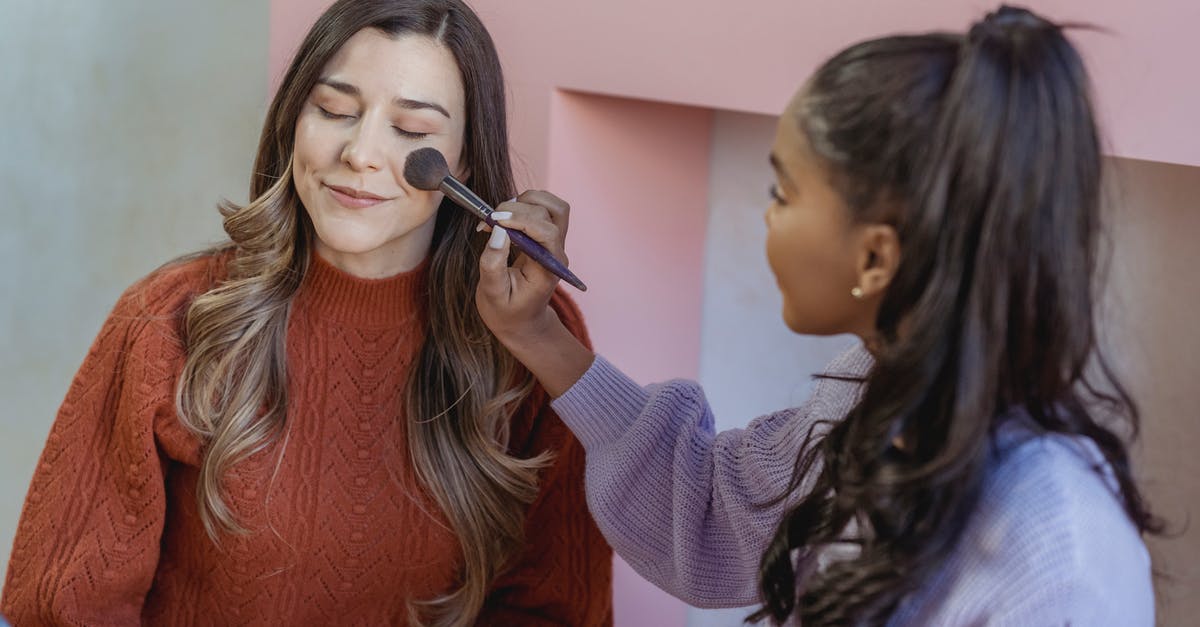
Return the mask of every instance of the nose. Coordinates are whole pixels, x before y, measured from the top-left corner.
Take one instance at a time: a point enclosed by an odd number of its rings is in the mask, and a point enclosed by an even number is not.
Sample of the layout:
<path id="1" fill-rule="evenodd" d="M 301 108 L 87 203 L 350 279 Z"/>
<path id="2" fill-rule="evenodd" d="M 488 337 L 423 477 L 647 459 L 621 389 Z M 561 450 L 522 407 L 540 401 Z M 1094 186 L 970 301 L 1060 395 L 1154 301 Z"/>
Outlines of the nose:
<path id="1" fill-rule="evenodd" d="M 341 158 L 350 168 L 356 171 L 376 171 L 382 168 L 384 160 L 382 141 L 379 134 L 361 121 L 355 128 L 352 136 L 343 148 Z"/>

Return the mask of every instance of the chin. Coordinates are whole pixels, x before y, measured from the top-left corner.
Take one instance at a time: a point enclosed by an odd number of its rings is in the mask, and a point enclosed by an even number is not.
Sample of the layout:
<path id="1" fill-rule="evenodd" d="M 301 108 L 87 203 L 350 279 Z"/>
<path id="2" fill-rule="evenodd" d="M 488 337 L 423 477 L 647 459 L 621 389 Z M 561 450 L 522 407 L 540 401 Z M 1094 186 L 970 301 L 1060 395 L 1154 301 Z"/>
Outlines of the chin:
<path id="1" fill-rule="evenodd" d="M 343 254 L 361 254 L 370 252 L 380 247 L 385 243 L 377 233 L 364 232 L 359 229 L 333 228 L 334 229 L 316 230 L 316 236 L 324 246 L 332 251 Z"/>
<path id="2" fill-rule="evenodd" d="M 789 315 L 785 312 L 783 318 L 785 324 L 790 331 L 799 335 L 826 337 L 853 332 L 839 324 L 828 321 L 821 322 L 811 319 L 798 319 Z"/>
<path id="3" fill-rule="evenodd" d="M 782 319 L 786 327 L 794 333 L 802 334 L 805 332 L 802 326 L 789 311 L 785 309 L 782 313 Z"/>
<path id="4" fill-rule="evenodd" d="M 790 331 L 797 334 L 819 336 L 832 335 L 838 333 L 837 331 L 831 331 L 827 323 L 823 324 L 820 319 L 809 316 L 799 315 L 785 307 L 782 313 L 782 318 L 784 323 Z"/>
<path id="5" fill-rule="evenodd" d="M 785 326 L 792 332 L 796 334 L 803 335 L 816 335 L 809 330 L 797 324 L 785 320 Z"/>

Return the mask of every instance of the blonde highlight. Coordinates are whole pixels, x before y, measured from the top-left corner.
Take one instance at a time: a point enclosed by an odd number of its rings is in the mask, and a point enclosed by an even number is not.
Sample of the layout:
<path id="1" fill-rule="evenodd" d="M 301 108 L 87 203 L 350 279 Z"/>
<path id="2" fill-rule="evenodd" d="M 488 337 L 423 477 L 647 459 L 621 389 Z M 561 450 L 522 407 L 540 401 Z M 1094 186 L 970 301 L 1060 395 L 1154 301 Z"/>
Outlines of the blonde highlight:
<path id="1" fill-rule="evenodd" d="M 409 419 L 407 437 L 413 466 L 422 484 L 431 492 L 459 540 L 465 566 L 459 588 L 440 597 L 415 603 L 415 608 L 434 625 L 469 625 L 483 606 L 491 582 L 503 572 L 524 542 L 524 507 L 536 499 L 538 471 L 550 461 L 548 453 L 526 460 L 507 453 L 511 417 L 533 389 L 533 378 L 493 337 L 483 324 L 473 306 L 473 287 L 478 277 L 477 255 L 462 255 L 454 245 L 438 247 L 431 262 L 431 273 L 444 276 L 471 276 L 460 287 L 472 286 L 470 290 L 439 290 L 431 294 L 430 332 L 413 368 L 405 405 Z M 447 236 L 465 242 L 474 232 L 469 221 L 461 220 L 457 232 Z M 462 213 L 453 207 L 451 216 Z"/>
<path id="2" fill-rule="evenodd" d="M 267 446 L 283 425 L 286 409 L 285 339 L 289 307 L 308 264 L 307 237 L 303 236 L 288 166 L 276 182 L 250 204 L 240 207 L 228 202 L 219 206 L 231 243 L 210 253 L 229 255 L 225 279 L 215 288 L 194 298 L 185 315 L 183 331 L 187 355 L 176 392 L 176 406 L 182 422 L 205 443 L 197 494 L 201 519 L 208 535 L 218 541 L 221 531 L 245 532 L 223 498 L 220 482 L 234 465 Z"/>

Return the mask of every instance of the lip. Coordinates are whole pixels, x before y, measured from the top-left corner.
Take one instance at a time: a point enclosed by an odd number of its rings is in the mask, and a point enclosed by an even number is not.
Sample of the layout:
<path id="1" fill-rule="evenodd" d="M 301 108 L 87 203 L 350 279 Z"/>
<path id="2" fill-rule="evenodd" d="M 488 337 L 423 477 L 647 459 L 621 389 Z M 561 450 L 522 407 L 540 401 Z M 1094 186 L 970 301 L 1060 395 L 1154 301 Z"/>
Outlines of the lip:
<path id="1" fill-rule="evenodd" d="M 347 187 L 325 184 L 325 186 L 336 201 L 347 208 L 358 209 L 370 207 L 391 199 L 373 194 L 365 191 Z"/>

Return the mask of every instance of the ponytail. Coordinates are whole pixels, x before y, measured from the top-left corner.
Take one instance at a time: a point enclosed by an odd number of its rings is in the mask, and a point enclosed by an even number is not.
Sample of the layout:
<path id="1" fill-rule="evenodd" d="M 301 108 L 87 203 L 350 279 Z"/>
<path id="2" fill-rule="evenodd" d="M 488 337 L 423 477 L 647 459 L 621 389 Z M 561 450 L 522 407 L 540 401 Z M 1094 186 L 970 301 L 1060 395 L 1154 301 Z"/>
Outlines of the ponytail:
<path id="1" fill-rule="evenodd" d="M 921 587 L 953 551 L 976 505 L 994 429 L 1006 415 L 1025 414 L 1041 430 L 1089 437 L 1103 453 L 1118 480 L 1126 513 L 1142 532 L 1158 529 L 1132 479 L 1125 444 L 1101 423 L 1123 417 L 1136 433 L 1138 409 L 1098 352 L 1093 314 L 1101 171 L 1099 143 L 1082 60 L 1058 26 L 1026 10 L 1004 6 L 973 26 L 965 37 L 942 34 L 890 37 L 860 43 L 834 56 L 818 70 L 789 114 L 798 115 L 808 143 L 834 174 L 833 182 L 858 222 L 888 221 L 897 229 L 904 257 L 881 303 L 876 326 L 881 345 L 858 406 L 799 456 L 785 498 L 815 473 L 814 488 L 786 513 L 763 559 L 759 577 L 765 606 L 750 619 L 783 622 L 796 612 L 804 626 L 885 624 L 905 595 Z M 850 541 L 861 548 L 857 556 L 815 570 L 818 554 L 829 545 Z M 797 574 L 793 559 L 807 566 Z"/>

